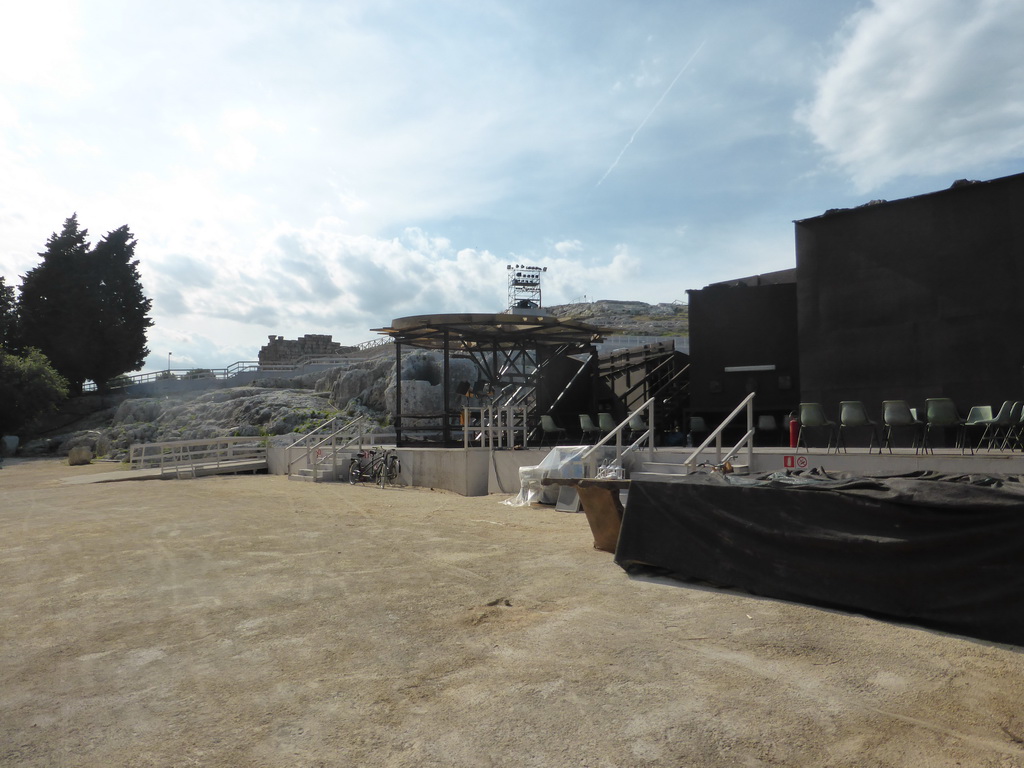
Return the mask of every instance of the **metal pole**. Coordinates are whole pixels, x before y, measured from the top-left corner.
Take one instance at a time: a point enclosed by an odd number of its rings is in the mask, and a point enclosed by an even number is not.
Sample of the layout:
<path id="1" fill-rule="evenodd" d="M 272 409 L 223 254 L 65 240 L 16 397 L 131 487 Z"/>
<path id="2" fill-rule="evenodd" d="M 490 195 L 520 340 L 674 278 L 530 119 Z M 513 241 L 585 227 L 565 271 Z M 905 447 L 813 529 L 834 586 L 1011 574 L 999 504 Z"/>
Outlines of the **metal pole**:
<path id="1" fill-rule="evenodd" d="M 443 338 L 444 342 L 443 365 L 443 416 L 442 439 L 447 448 L 451 440 L 451 429 L 449 408 L 450 402 L 450 372 L 449 347 L 450 339 L 449 330 L 445 329 Z"/>
<path id="2" fill-rule="evenodd" d="M 396 388 L 395 421 L 396 447 L 402 445 L 401 421 L 402 407 L 402 385 L 401 345 L 396 339 L 395 343 L 396 357 Z"/>

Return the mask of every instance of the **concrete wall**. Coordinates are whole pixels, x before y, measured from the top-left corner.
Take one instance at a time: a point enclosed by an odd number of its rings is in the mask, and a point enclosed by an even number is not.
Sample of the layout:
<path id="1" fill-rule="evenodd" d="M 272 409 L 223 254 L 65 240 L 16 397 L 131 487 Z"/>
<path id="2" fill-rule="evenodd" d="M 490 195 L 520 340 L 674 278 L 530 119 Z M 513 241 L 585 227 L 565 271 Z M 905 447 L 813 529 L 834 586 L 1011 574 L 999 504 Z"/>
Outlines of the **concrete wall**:
<path id="1" fill-rule="evenodd" d="M 513 451 L 492 451 L 485 449 L 401 448 L 397 450 L 401 463 L 400 482 L 407 485 L 447 490 L 466 496 L 482 496 L 494 493 L 514 495 L 520 491 L 519 470 L 520 466 L 535 466 L 548 454 L 548 449 Z M 286 474 L 289 460 L 294 460 L 293 471 L 297 471 L 304 466 L 304 450 L 271 445 L 268 449 L 268 470 L 270 474 Z M 354 452 L 339 457 L 338 462 L 342 469 L 338 479 L 347 481 L 347 465 Z"/>

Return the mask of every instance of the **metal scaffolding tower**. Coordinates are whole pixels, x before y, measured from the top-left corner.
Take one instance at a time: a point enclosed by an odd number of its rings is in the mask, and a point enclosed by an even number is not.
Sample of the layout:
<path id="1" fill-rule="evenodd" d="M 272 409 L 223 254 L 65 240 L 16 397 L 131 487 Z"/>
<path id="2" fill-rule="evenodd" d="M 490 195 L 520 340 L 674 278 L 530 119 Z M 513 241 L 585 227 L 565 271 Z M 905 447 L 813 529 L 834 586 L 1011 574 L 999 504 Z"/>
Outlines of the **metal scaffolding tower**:
<path id="1" fill-rule="evenodd" d="M 544 267 L 517 264 L 507 265 L 508 277 L 508 311 L 512 312 L 524 309 L 539 309 L 542 305 L 541 276 L 548 269 Z"/>

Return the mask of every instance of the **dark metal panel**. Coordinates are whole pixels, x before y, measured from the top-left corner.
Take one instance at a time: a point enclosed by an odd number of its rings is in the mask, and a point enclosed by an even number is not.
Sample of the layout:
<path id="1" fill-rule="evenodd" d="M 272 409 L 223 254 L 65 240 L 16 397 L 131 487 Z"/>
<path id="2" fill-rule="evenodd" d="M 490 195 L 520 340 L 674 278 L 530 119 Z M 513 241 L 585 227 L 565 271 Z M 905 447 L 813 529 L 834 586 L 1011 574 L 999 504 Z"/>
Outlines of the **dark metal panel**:
<path id="1" fill-rule="evenodd" d="M 690 342 L 690 402 L 693 413 L 710 414 L 728 414 L 750 391 L 756 391 L 755 407 L 761 412 L 781 414 L 793 410 L 799 402 L 800 363 L 797 330 L 797 292 L 795 283 L 774 283 L 757 286 L 741 283 L 736 285 L 721 284 L 689 292 Z"/>
<path id="2" fill-rule="evenodd" d="M 1024 215 L 1024 174 L 980 183 L 962 183 L 942 192 L 872 205 L 796 222 L 796 234 L 802 398 L 833 406 L 843 399 L 862 399 L 877 416 L 883 399 L 904 399 L 920 409 L 926 397 L 952 397 L 963 411 L 976 404 L 998 405 L 1004 399 L 1021 399 L 1024 345 L 1016 338 L 1024 320 Z"/>

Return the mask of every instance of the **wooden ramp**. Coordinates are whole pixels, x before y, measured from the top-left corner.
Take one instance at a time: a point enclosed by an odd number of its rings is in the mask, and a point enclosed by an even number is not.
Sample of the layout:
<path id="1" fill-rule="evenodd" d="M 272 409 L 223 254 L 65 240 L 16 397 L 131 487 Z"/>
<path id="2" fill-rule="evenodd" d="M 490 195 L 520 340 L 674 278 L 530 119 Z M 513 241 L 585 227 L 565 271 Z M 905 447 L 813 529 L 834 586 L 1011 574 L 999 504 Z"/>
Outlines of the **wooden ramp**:
<path id="1" fill-rule="evenodd" d="M 63 479 L 63 484 L 70 485 L 149 480 L 183 479 L 221 474 L 232 474 L 265 471 L 268 467 L 267 460 L 263 459 L 242 459 L 207 463 L 199 462 L 183 465 L 141 469 L 132 468 Z"/>
<path id="2" fill-rule="evenodd" d="M 190 478 L 210 475 L 265 471 L 268 467 L 266 439 L 259 437 L 231 437 L 200 440 L 178 441 L 132 445 L 131 458 L 132 473 L 156 471 L 161 478 Z"/>

